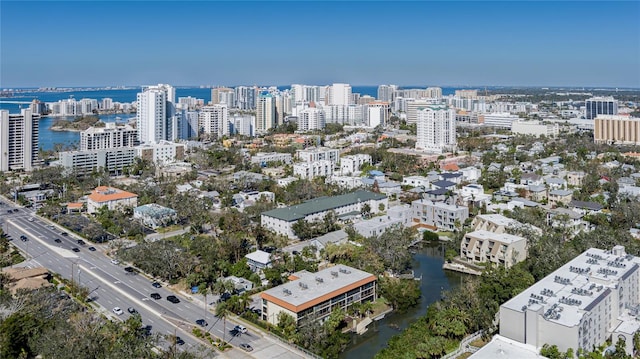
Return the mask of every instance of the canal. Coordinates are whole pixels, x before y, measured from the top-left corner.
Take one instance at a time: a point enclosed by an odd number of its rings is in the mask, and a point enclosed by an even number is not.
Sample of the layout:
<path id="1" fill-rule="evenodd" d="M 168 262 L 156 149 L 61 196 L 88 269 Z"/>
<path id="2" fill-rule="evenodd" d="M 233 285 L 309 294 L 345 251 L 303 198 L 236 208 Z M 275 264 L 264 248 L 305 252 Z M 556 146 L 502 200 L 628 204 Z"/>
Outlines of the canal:
<path id="1" fill-rule="evenodd" d="M 348 349 L 340 355 L 340 359 L 358 359 L 373 358 L 377 352 L 384 348 L 391 337 L 401 332 L 417 319 L 425 314 L 429 305 L 440 299 L 442 291 L 457 287 L 465 275 L 455 272 L 443 271 L 444 255 L 442 244 L 434 244 L 420 248 L 414 256 L 413 266 L 416 278 L 422 275 L 421 286 L 422 297 L 419 305 L 403 313 L 390 313 L 384 318 L 369 325 L 367 332 L 359 336 L 354 334 Z"/>

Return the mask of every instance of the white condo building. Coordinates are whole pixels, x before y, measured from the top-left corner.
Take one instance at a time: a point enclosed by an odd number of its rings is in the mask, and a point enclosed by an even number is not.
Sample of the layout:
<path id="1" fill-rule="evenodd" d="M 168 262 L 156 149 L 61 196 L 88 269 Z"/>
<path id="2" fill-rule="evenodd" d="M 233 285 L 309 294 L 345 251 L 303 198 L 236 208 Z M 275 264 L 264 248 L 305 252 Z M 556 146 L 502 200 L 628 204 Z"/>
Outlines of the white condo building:
<path id="1" fill-rule="evenodd" d="M 456 148 L 456 134 L 455 111 L 451 108 L 439 106 L 428 106 L 417 110 L 417 136 L 416 149 L 419 150 L 440 153 Z"/>
<path id="2" fill-rule="evenodd" d="M 175 120 L 175 89 L 169 85 L 160 84 L 156 86 L 150 86 L 143 89 L 143 92 L 137 94 L 137 108 L 136 121 L 139 139 L 140 143 L 157 143 L 163 140 L 173 140 L 177 138 L 177 124 Z"/>
<path id="3" fill-rule="evenodd" d="M 333 162 L 326 160 L 317 160 L 319 161 L 297 163 L 293 165 L 293 174 L 303 179 L 311 179 L 322 176 L 329 177 L 333 174 Z"/>
<path id="4" fill-rule="evenodd" d="M 611 250 L 589 249 L 508 301 L 501 305 L 499 313 L 500 321 L 500 335 L 524 344 L 532 345 L 539 349 L 545 344 L 556 345 L 560 351 L 566 351 L 571 347 L 575 352 L 579 349 L 590 351 L 603 344 L 610 337 L 614 343 L 624 338 L 627 353 L 633 354 L 634 333 L 640 329 L 640 262 L 640 258 L 626 254 L 624 246 L 616 246 Z"/>
<path id="5" fill-rule="evenodd" d="M 218 138 L 229 134 L 228 109 L 226 105 L 220 104 L 209 106 L 203 107 L 198 116 L 198 126 L 202 134 L 203 133 L 209 135 L 214 138 Z"/>
<path id="6" fill-rule="evenodd" d="M 39 165 L 38 153 L 39 147 L 39 135 L 38 122 L 39 116 L 33 115 L 30 109 L 22 109 L 20 114 L 11 114 L 6 110 L 0 110 L 0 171 L 13 171 L 18 170 L 31 171 L 35 166 Z"/>
<path id="7" fill-rule="evenodd" d="M 91 127 L 86 130 L 80 132 L 80 151 L 93 150 L 110 149 L 124 147 L 133 147 L 138 145 L 137 130 L 129 125 L 118 125 L 115 123 L 106 123 L 104 127 Z"/>
<path id="8" fill-rule="evenodd" d="M 325 112 L 317 108 L 307 108 L 303 110 L 298 112 L 298 131 L 304 132 L 314 130 L 322 130 L 325 126 Z"/>
<path id="9" fill-rule="evenodd" d="M 371 165 L 371 156 L 368 154 L 358 154 L 354 155 L 351 155 L 340 158 L 340 167 L 342 175 L 351 174 L 359 171 L 361 166 L 366 163 Z"/>
<path id="10" fill-rule="evenodd" d="M 351 104 L 352 89 L 349 84 L 339 83 L 334 83 L 330 88 L 330 98 L 329 105 L 347 105 Z"/>
<path id="11" fill-rule="evenodd" d="M 298 150 L 296 153 L 297 158 L 302 161 L 306 162 L 310 162 L 322 160 L 329 160 L 336 165 L 340 157 L 339 149 L 335 149 L 323 147 L 318 147 L 316 148 L 310 148 L 303 150 Z"/>
<path id="12" fill-rule="evenodd" d="M 371 102 L 366 105 L 367 113 L 367 127 L 374 128 L 378 126 L 384 126 L 388 122 L 389 110 L 389 102 Z"/>

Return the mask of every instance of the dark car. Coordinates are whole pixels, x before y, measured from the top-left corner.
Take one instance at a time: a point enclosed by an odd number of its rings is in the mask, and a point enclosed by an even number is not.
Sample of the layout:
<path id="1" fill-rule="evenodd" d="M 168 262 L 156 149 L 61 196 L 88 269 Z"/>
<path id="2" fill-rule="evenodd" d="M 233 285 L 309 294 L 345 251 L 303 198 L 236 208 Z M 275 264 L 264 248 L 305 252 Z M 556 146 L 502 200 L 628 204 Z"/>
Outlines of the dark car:
<path id="1" fill-rule="evenodd" d="M 66 232 L 62 232 L 61 235 L 64 236 L 68 236 L 68 233 Z"/>
<path id="2" fill-rule="evenodd" d="M 6 211 L 8 212 L 6 213 L 10 213 L 14 212 L 10 209 Z"/>
<path id="3" fill-rule="evenodd" d="M 235 329 L 233 329 L 228 332 L 234 337 L 241 336 L 242 333 L 239 331 Z"/>
<path id="4" fill-rule="evenodd" d="M 53 240 L 55 241 L 53 242 L 60 243 L 62 242 L 61 239 L 57 238 Z"/>
<path id="5" fill-rule="evenodd" d="M 128 273 L 133 273 L 135 272 L 135 268 L 131 267 L 132 266 L 128 266 L 123 269 Z"/>
<path id="6" fill-rule="evenodd" d="M 130 314 L 136 314 L 138 313 L 136 309 L 132 307 L 130 307 L 127 309 Z"/>
<path id="7" fill-rule="evenodd" d="M 18 209 L 13 209 L 14 214 L 15 213 L 18 212 Z"/>
<path id="8" fill-rule="evenodd" d="M 147 336 L 151 335 L 152 326 L 151 325 L 147 325 L 145 326 L 140 328 L 141 331 L 143 335 Z"/>
<path id="9" fill-rule="evenodd" d="M 71 249 L 73 250 L 72 251 L 76 252 L 80 252 L 80 249 L 76 247 L 75 247 Z"/>
<path id="10" fill-rule="evenodd" d="M 230 293 L 226 292 L 221 295 L 221 296 L 218 300 L 219 304 L 220 302 L 224 302 L 231 298 L 232 295 Z"/>
<path id="11" fill-rule="evenodd" d="M 25 235 L 21 235 L 20 238 L 22 241 L 27 241 L 28 239 Z"/>
<path id="12" fill-rule="evenodd" d="M 86 244 L 85 241 L 81 240 L 83 239 L 78 239 L 80 240 L 77 240 L 77 244 L 81 245 L 85 245 Z"/>
<path id="13" fill-rule="evenodd" d="M 153 281 L 152 286 L 156 288 L 160 288 L 163 286 L 158 282 L 154 282 Z"/>
<path id="14" fill-rule="evenodd" d="M 196 324 L 197 324 L 203 327 L 208 326 L 208 324 L 206 320 L 202 319 L 198 319 L 197 321 L 196 319 Z"/>
<path id="15" fill-rule="evenodd" d="M 185 343 L 185 342 L 181 337 L 177 336 L 175 339 L 175 343 L 178 345 L 184 345 Z"/>
<path id="16" fill-rule="evenodd" d="M 170 295 L 166 297 L 167 300 L 175 304 L 180 303 L 179 297 L 178 299 L 177 297 L 173 295 Z"/>
<path id="17" fill-rule="evenodd" d="M 153 293 L 149 296 L 152 298 L 156 300 L 158 300 L 162 298 L 160 294 L 156 293 Z"/>
<path id="18" fill-rule="evenodd" d="M 252 346 L 246 343 L 243 343 L 238 346 L 248 352 L 251 352 L 253 350 Z"/>
<path id="19" fill-rule="evenodd" d="M 87 249 L 90 251 L 96 251 L 96 248 L 92 246 Z"/>

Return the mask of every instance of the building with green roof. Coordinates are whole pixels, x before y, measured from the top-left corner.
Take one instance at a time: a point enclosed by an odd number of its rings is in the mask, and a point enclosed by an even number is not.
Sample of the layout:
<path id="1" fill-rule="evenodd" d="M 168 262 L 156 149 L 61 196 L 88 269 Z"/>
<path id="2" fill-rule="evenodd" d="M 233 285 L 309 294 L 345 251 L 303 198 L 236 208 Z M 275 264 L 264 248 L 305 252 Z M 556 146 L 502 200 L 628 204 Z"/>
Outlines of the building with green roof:
<path id="1" fill-rule="evenodd" d="M 350 215 L 360 214 L 365 204 L 369 204 L 371 214 L 379 212 L 381 203 L 385 211 L 388 207 L 388 200 L 386 195 L 363 190 L 359 190 L 354 192 L 342 195 L 329 197 L 321 197 L 309 200 L 300 204 L 283 208 L 275 209 L 261 213 L 261 223 L 262 227 L 283 235 L 293 239 L 297 238 L 292 229 L 292 225 L 301 219 L 310 222 L 322 220 L 328 212 L 333 211 L 338 218 L 344 218 Z"/>

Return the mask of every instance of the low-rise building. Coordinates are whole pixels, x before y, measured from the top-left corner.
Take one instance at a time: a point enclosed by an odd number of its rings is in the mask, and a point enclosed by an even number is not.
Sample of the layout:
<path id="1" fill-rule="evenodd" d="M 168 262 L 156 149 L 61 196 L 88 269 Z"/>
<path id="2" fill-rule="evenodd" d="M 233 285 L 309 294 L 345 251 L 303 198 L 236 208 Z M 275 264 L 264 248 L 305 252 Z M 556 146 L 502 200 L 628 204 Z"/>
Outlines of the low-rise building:
<path id="1" fill-rule="evenodd" d="M 569 171 L 571 172 L 567 172 L 566 178 L 569 186 L 579 187 L 583 185 L 584 181 L 585 176 L 586 178 L 586 173 L 582 171 Z"/>
<path id="2" fill-rule="evenodd" d="M 627 254 L 623 246 L 616 246 L 611 250 L 589 249 L 508 301 L 501 305 L 499 313 L 500 335 L 524 344 L 535 346 L 538 350 L 545 344 L 556 345 L 560 351 L 564 352 L 571 348 L 575 352 L 580 349 L 588 352 L 601 345 L 609 338 L 625 340 L 625 344 L 633 343 L 633 332 L 638 329 L 638 310 L 640 303 L 640 258 Z M 628 354 L 633 354 L 633 345 L 626 345 Z"/>
<path id="3" fill-rule="evenodd" d="M 334 166 L 338 162 L 340 157 L 338 149 L 334 149 L 323 147 L 318 147 L 316 148 L 310 148 L 302 150 L 298 150 L 296 154 L 297 158 L 302 161 L 307 162 L 311 162 L 325 160 L 331 161 Z"/>
<path id="4" fill-rule="evenodd" d="M 540 121 L 523 121 L 520 120 L 512 122 L 511 127 L 511 132 L 515 134 L 530 135 L 538 137 L 545 136 L 551 138 L 556 138 L 559 134 L 559 124 L 557 123 L 548 125 L 544 124 Z"/>
<path id="5" fill-rule="evenodd" d="M 509 268 L 513 265 L 526 259 L 527 255 L 527 242 L 526 238 L 505 233 L 496 233 L 483 230 L 466 233 L 461 243 L 460 254 L 461 259 L 474 263 L 483 263 L 488 262 Z"/>
<path id="6" fill-rule="evenodd" d="M 407 176 L 403 178 L 402 185 L 410 186 L 415 187 L 422 187 L 426 189 L 432 188 L 430 186 L 431 181 L 426 177 L 422 176 Z"/>
<path id="7" fill-rule="evenodd" d="M 111 174 L 121 174 L 126 167 L 131 165 L 134 161 L 136 156 L 136 152 L 135 148 L 121 147 L 122 148 L 73 151 L 64 151 L 59 153 L 59 164 L 64 167 L 66 172 L 82 175 L 89 174 L 93 172 L 102 170 Z"/>
<path id="8" fill-rule="evenodd" d="M 121 190 L 116 188 L 104 186 L 99 186 L 93 190 L 87 199 L 87 213 L 92 214 L 96 213 L 101 208 L 105 206 L 110 210 L 116 210 L 125 207 L 136 207 L 137 203 L 138 195 L 136 194 Z"/>
<path id="9" fill-rule="evenodd" d="M 549 191 L 548 196 L 548 203 L 553 206 L 557 206 L 559 204 L 567 205 L 572 199 L 573 192 L 568 190 L 563 190 L 557 189 L 559 190 L 555 190 Z"/>
<path id="10" fill-rule="evenodd" d="M 265 166 L 270 163 L 278 162 L 286 164 L 290 164 L 292 161 L 292 155 L 289 153 L 270 152 L 268 153 L 262 152 L 258 152 L 257 154 L 251 157 L 251 163 L 258 164 Z"/>
<path id="11" fill-rule="evenodd" d="M 133 213 L 133 218 L 141 221 L 143 225 L 154 229 L 172 224 L 176 219 L 177 215 L 175 210 L 153 203 L 155 204 L 148 204 L 134 208 Z"/>
<path id="12" fill-rule="evenodd" d="M 443 202 L 435 202 L 423 199 L 412 201 L 413 221 L 418 226 L 434 230 L 453 231 L 459 229 L 464 223 L 469 216 L 468 206 L 450 205 Z"/>
<path id="13" fill-rule="evenodd" d="M 146 143 L 135 147 L 136 156 L 153 163 L 157 165 L 166 165 L 175 162 L 179 162 L 184 160 L 186 145 L 163 140 L 157 143 Z"/>
<path id="14" fill-rule="evenodd" d="M 274 325 L 278 324 L 279 314 L 283 312 L 293 317 L 297 323 L 306 318 L 320 321 L 329 316 L 333 310 L 340 309 L 345 311 L 354 304 L 374 301 L 377 297 L 377 277 L 371 274 L 345 265 L 340 264 L 314 273 L 306 271 L 296 272 L 290 276 L 291 281 L 276 287 L 263 291 L 260 295 L 262 299 L 262 319 Z"/>
<path id="15" fill-rule="evenodd" d="M 379 236 L 387 230 L 397 227 L 404 227 L 412 225 L 411 218 L 411 207 L 408 205 L 402 205 L 389 208 L 386 214 L 387 215 L 377 216 L 370 219 L 361 221 L 353 225 L 353 229 L 362 236 L 367 237 Z"/>
<path id="16" fill-rule="evenodd" d="M 272 262 L 270 253 L 261 250 L 257 250 L 248 254 L 244 256 L 247 260 L 247 264 L 252 271 L 257 272 L 261 271 L 266 268 L 270 268 Z"/>
<path id="17" fill-rule="evenodd" d="M 310 180 L 317 177 L 327 177 L 332 176 L 334 163 L 328 160 L 320 160 L 318 161 L 298 163 L 293 165 L 293 174 L 298 177 L 304 179 L 308 179 Z"/>
<path id="18" fill-rule="evenodd" d="M 388 198 L 384 195 L 362 190 L 358 190 L 344 195 L 329 197 L 323 197 L 310 200 L 297 205 L 275 209 L 261 213 L 261 224 L 264 228 L 286 236 L 293 239 L 297 238 L 292 229 L 292 225 L 299 220 L 304 220 L 310 222 L 321 220 L 332 210 L 338 218 L 355 213 L 360 214 L 364 205 L 368 205 L 371 213 L 379 213 L 381 203 L 385 209 L 388 208 Z"/>
<path id="19" fill-rule="evenodd" d="M 351 174 L 355 173 L 359 171 L 362 165 L 367 164 L 371 164 L 371 156 L 368 154 L 357 154 L 355 155 L 344 156 L 340 160 L 340 166 L 341 174 L 345 175 L 347 174 Z"/>

